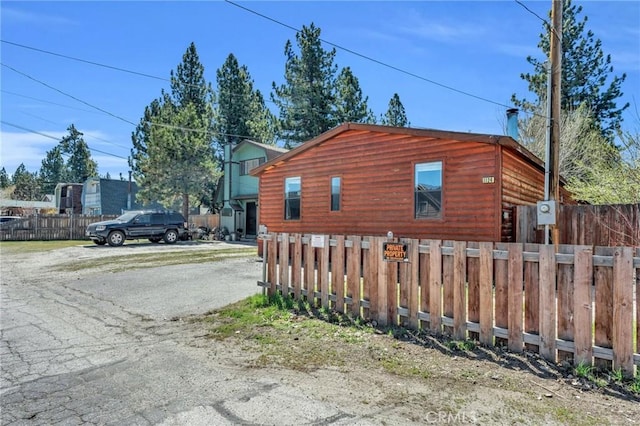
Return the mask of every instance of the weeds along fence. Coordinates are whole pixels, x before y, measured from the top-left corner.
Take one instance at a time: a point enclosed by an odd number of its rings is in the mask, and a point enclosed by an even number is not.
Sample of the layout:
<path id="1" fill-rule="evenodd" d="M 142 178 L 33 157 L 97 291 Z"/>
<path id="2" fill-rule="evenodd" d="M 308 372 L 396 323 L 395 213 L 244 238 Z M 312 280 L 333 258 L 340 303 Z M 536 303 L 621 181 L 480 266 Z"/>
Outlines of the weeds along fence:
<path id="1" fill-rule="evenodd" d="M 38 215 L 28 216 L 8 222 L 2 223 L 0 230 L 0 241 L 29 241 L 33 240 L 37 241 L 60 240 L 83 240 L 88 239 L 85 235 L 86 227 L 90 224 L 100 221 L 114 219 L 119 215 L 73 215 L 59 214 L 57 215 Z M 219 225 L 219 215 L 190 215 L 189 222 L 194 224 L 194 227 L 202 226 L 206 226 L 212 229 Z"/>
<path id="2" fill-rule="evenodd" d="M 513 352 L 534 351 L 552 362 L 565 361 L 588 364 L 607 369 L 620 369 L 627 376 L 632 376 L 640 361 L 640 249 L 623 247 L 559 246 L 557 253 L 553 245 L 403 239 L 399 240 L 407 261 L 386 261 L 383 243 L 391 241 L 383 237 L 308 235 L 282 233 L 265 235 L 263 240 L 264 262 L 263 280 L 258 282 L 271 295 L 279 292 L 297 299 L 305 298 L 313 304 L 374 321 L 382 326 L 395 325 L 447 334 L 456 339 L 476 339 L 487 345 L 506 345 Z"/>

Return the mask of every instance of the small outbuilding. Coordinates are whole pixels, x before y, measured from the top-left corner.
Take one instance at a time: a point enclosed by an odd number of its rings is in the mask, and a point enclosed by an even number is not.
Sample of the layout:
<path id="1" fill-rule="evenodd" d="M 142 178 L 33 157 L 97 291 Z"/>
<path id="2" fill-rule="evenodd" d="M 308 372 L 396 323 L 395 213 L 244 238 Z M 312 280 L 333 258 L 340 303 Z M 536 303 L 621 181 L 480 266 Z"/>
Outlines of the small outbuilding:
<path id="1" fill-rule="evenodd" d="M 513 241 L 513 206 L 530 205 L 544 198 L 544 163 L 510 136 L 492 135 L 350 123 L 345 123 L 252 170 L 251 174 L 259 178 L 259 222 L 270 232 L 313 233 L 351 235 L 386 235 L 390 230 L 396 237 L 429 238 L 476 241 Z M 569 200 L 569 194 L 561 189 L 562 197 Z"/>

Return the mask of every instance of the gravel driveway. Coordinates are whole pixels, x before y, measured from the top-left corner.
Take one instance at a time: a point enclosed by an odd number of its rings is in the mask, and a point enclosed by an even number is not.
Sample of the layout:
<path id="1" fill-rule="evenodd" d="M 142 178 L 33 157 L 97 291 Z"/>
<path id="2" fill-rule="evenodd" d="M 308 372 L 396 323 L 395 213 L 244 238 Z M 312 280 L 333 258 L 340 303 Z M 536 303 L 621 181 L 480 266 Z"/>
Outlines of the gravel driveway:
<path id="1" fill-rule="evenodd" d="M 11 255 L 3 252 L 1 258 L 2 275 L 1 300 L 2 309 L 0 350 L 2 377 L 0 384 L 1 421 L 2 425 L 35 424 L 164 424 L 168 425 L 299 424 L 352 423 L 353 416 L 292 384 L 251 371 L 242 371 L 229 362 L 229 354 L 197 347 L 198 334 L 175 317 L 198 313 L 239 300 L 259 291 L 256 282 L 261 277 L 262 265 L 255 257 L 230 259 L 210 263 L 166 266 L 113 273 L 103 273 L 88 269 L 72 272 L 58 270 L 59 264 L 155 251 L 216 250 L 241 246 L 233 243 L 196 244 L 185 242 L 173 246 L 129 243 L 118 249 L 85 245 L 41 253 Z"/>

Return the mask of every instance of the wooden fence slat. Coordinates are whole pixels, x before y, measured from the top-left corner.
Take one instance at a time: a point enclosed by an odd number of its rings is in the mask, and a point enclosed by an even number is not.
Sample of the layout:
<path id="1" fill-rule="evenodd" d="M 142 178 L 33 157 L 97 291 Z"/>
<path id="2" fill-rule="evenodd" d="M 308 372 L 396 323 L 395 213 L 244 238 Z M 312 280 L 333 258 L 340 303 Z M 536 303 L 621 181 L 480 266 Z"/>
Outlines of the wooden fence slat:
<path id="1" fill-rule="evenodd" d="M 406 262 L 402 262 L 397 265 L 398 271 L 398 301 L 397 306 L 409 309 L 409 302 L 410 272 L 411 264 Z M 407 244 L 407 258 L 411 261 L 409 257 L 410 248 L 411 241 L 408 239 L 400 239 L 401 243 Z M 408 322 L 408 319 L 401 318 L 396 315 L 398 325 Z"/>
<path id="2" fill-rule="evenodd" d="M 320 290 L 320 294 L 321 306 L 325 308 L 330 308 L 329 299 L 329 291 L 330 293 L 329 284 L 329 235 L 324 235 L 323 238 L 324 243 L 323 247 L 318 247 L 318 286 Z"/>
<path id="3" fill-rule="evenodd" d="M 293 250 L 293 254 L 291 270 L 291 281 L 293 286 L 294 300 L 301 300 L 302 278 L 302 240 L 300 234 L 295 234 L 294 237 Z"/>
<path id="4" fill-rule="evenodd" d="M 453 256 L 447 255 L 442 256 L 442 302 L 443 315 L 449 318 L 453 318 L 454 312 L 454 261 Z M 453 328 L 449 326 L 444 326 L 444 332 L 449 335 L 453 335 Z M 453 247 L 453 241 L 443 241 L 443 247 L 449 248 Z"/>
<path id="5" fill-rule="evenodd" d="M 495 326 L 503 328 L 508 328 L 508 260 L 494 259 L 494 266 L 495 294 L 495 315 L 494 313 Z M 500 250 L 507 250 L 507 245 L 503 243 L 495 243 L 495 249 Z M 496 345 L 506 345 L 507 341 L 501 338 L 496 338 Z"/>
<path id="6" fill-rule="evenodd" d="M 574 316 L 574 300 L 573 296 L 574 288 L 574 264 L 557 264 L 557 337 L 562 340 L 573 341 L 574 333 L 574 326 L 573 322 Z M 573 353 L 558 350 L 558 360 L 563 361 L 573 359 Z M 568 254 L 573 254 L 573 246 L 565 245 L 560 245 L 558 248 L 559 253 Z M 572 219 L 575 220 L 575 210 Z"/>
<path id="7" fill-rule="evenodd" d="M 304 261 L 304 271 L 305 283 L 304 287 L 307 291 L 307 295 L 306 297 L 311 306 L 315 306 L 316 302 L 314 293 L 315 291 L 315 259 L 316 249 L 312 245 L 310 239 L 311 239 L 310 235 L 306 235 L 307 242 L 303 245 Z"/>
<path id="8" fill-rule="evenodd" d="M 429 243 L 429 301 L 430 323 L 430 328 L 433 332 L 440 333 L 442 332 L 442 318 L 442 263 L 441 240 L 430 240 Z"/>
<path id="9" fill-rule="evenodd" d="M 429 261 L 430 261 L 428 253 L 419 253 L 419 270 L 420 300 L 420 310 L 423 312 L 430 312 L 430 304 L 429 299 L 430 291 L 429 270 L 430 266 Z M 425 329 L 427 325 L 425 321 L 420 321 L 420 327 Z M 428 240 L 420 240 L 420 245 L 427 245 L 429 244 Z"/>
<path id="10" fill-rule="evenodd" d="M 539 296 L 540 314 L 540 355 L 544 358 L 552 362 L 556 362 L 556 290 L 555 292 L 556 279 L 555 247 L 552 245 L 544 245 L 540 247 L 539 269 L 540 271 L 540 292 Z"/>
<path id="11" fill-rule="evenodd" d="M 605 348 L 612 348 L 613 320 L 613 301 L 612 297 L 613 291 L 613 271 L 612 267 L 596 266 L 594 268 L 595 300 L 594 341 L 595 345 Z M 594 255 L 613 256 L 613 249 L 606 247 L 594 247 Z M 611 370 L 611 361 L 597 358 L 593 361 L 595 366 L 606 370 Z"/>
<path id="12" fill-rule="evenodd" d="M 373 287 L 377 287 L 378 307 L 377 323 L 384 327 L 388 325 L 388 311 L 389 295 L 387 290 L 388 288 L 388 276 L 389 269 L 387 266 L 387 262 L 383 261 L 382 252 L 382 245 L 386 238 L 378 237 L 375 240 L 376 252 L 376 256 L 375 260 L 378 272 L 377 280 L 373 283 Z"/>
<path id="13" fill-rule="evenodd" d="M 276 293 L 277 280 L 278 250 L 278 234 L 274 233 L 268 241 L 268 253 L 267 251 L 268 259 L 268 281 L 270 285 L 268 289 L 268 296 L 274 296 Z"/>
<path id="14" fill-rule="evenodd" d="M 336 299 L 335 309 L 340 313 L 344 313 L 344 295 L 345 293 L 344 288 L 345 284 L 344 280 L 345 266 L 345 249 L 344 245 L 345 237 L 340 235 L 334 237 L 336 241 L 336 246 L 332 247 L 331 264 L 331 291 L 335 293 Z"/>
<path id="15" fill-rule="evenodd" d="M 361 316 L 360 309 L 360 298 L 361 276 L 361 237 L 357 236 L 349 236 L 348 239 L 352 242 L 352 246 L 347 251 L 347 294 L 352 300 L 349 310 L 352 316 L 357 317 Z"/>
<path id="16" fill-rule="evenodd" d="M 479 274 L 480 262 L 479 258 L 471 257 L 467 259 L 467 280 L 468 284 L 467 309 L 467 321 L 475 323 L 479 323 L 480 317 Z M 479 249 L 479 243 L 475 242 L 470 242 L 466 244 L 468 248 Z M 469 331 L 469 338 L 473 340 L 478 340 L 479 336 L 478 333 Z"/>
<path id="17" fill-rule="evenodd" d="M 480 342 L 487 345 L 493 345 L 493 328 L 494 322 L 493 299 L 493 243 L 489 242 L 480 242 L 480 274 L 479 278 L 480 318 Z"/>
<path id="18" fill-rule="evenodd" d="M 612 341 L 613 345 L 614 353 L 613 365 L 614 369 L 621 369 L 625 377 L 630 378 L 634 376 L 633 349 L 633 249 L 630 247 L 616 247 L 614 251 L 613 280 L 613 337 Z"/>
<path id="19" fill-rule="evenodd" d="M 453 269 L 453 296 L 454 300 L 453 307 L 453 314 L 454 324 L 453 335 L 455 339 L 462 340 L 466 339 L 467 304 L 466 297 L 466 242 L 456 241 L 454 244 Z"/>
<path id="20" fill-rule="evenodd" d="M 281 292 L 283 296 L 288 296 L 290 291 L 289 286 L 289 263 L 290 259 L 289 252 L 289 233 L 280 233 L 281 240 L 279 246 L 279 282 L 281 286 Z"/>
<path id="21" fill-rule="evenodd" d="M 387 281 L 385 286 L 387 294 L 387 324 L 392 325 L 397 325 L 398 323 L 397 311 L 398 303 L 398 278 L 399 266 L 397 262 L 381 262 L 386 264 L 387 275 L 386 276 Z"/>
<path id="22" fill-rule="evenodd" d="M 573 300 L 574 306 L 573 310 L 574 314 L 574 318 L 573 322 L 574 328 L 574 364 L 577 365 L 581 363 L 592 364 L 592 348 L 593 344 L 592 323 L 593 317 L 591 295 L 592 285 L 591 281 L 593 272 L 593 263 L 592 259 L 593 251 L 590 246 L 575 246 L 574 272 L 574 285 Z"/>
<path id="23" fill-rule="evenodd" d="M 539 270 L 537 262 L 525 262 L 524 265 L 525 294 L 524 295 L 526 303 L 525 302 L 524 321 L 525 319 L 524 332 L 532 334 L 539 334 L 539 315 L 540 311 L 539 304 Z M 524 248 L 525 252 L 534 252 L 538 253 L 539 249 L 539 244 L 525 244 Z M 532 344 L 524 344 L 527 349 L 535 352 L 539 352 L 539 346 Z"/>
<path id="24" fill-rule="evenodd" d="M 370 318 L 373 320 L 377 320 L 379 311 L 378 308 L 379 303 L 378 292 L 378 257 L 379 259 L 378 241 L 378 237 L 368 237 L 369 247 L 367 253 L 366 251 L 365 270 L 366 276 L 364 282 L 364 289 L 365 299 L 369 301 L 369 309 L 365 309 L 366 317 L 364 318 Z"/>
<path id="25" fill-rule="evenodd" d="M 510 351 L 517 352 L 522 352 L 523 348 L 523 244 L 513 243 L 508 245 L 508 307 L 508 345 Z"/>
<path id="26" fill-rule="evenodd" d="M 636 304 L 635 308 L 636 312 L 636 341 L 637 343 L 636 348 L 636 352 L 640 354 L 640 267 L 636 269 Z M 639 208 L 636 212 L 638 221 L 637 223 L 640 223 L 640 205 Z M 640 257 L 640 248 L 636 248 L 636 257 Z M 638 235 L 640 241 L 640 230 L 638 230 L 639 234 Z"/>
<path id="27" fill-rule="evenodd" d="M 419 242 L 416 238 L 409 241 L 408 256 L 410 260 L 408 267 L 408 307 L 409 314 L 408 319 L 409 326 L 414 329 L 418 330 L 418 313 L 420 309 L 419 291 L 420 291 L 419 273 L 420 267 Z"/>

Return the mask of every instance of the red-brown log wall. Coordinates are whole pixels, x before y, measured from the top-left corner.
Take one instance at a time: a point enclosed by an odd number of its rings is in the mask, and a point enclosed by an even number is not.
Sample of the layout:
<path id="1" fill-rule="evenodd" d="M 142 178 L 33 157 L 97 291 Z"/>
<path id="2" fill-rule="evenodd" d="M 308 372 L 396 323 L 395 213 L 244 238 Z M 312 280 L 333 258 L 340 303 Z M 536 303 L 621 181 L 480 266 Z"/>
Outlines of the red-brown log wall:
<path id="1" fill-rule="evenodd" d="M 500 239 L 500 226 L 499 177 L 496 165 L 499 153 L 497 145 L 470 141 L 464 142 L 400 134 L 374 133 L 353 129 L 295 156 L 286 162 L 262 173 L 260 177 L 259 222 L 267 226 L 269 232 L 384 235 L 391 230 L 396 237 L 429 238 L 462 240 L 493 241 Z M 432 161 L 443 161 L 443 214 L 441 219 L 414 219 L 414 164 Z M 302 183 L 301 219 L 284 221 L 284 179 L 300 175 Z M 341 212 L 330 212 L 330 182 L 332 176 L 340 176 L 342 180 Z M 483 184 L 483 177 L 495 177 L 495 183 Z"/>

